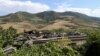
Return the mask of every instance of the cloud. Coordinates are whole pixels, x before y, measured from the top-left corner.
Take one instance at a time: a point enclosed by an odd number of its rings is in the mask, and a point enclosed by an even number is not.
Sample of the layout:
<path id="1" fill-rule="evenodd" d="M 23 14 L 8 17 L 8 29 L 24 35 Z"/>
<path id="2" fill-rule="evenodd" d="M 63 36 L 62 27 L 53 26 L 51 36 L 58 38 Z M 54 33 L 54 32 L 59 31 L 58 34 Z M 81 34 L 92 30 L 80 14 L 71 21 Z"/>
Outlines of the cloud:
<path id="1" fill-rule="evenodd" d="M 81 8 L 71 7 L 71 4 L 70 6 L 67 4 L 63 4 L 65 3 L 59 5 L 59 7 L 58 5 L 56 9 L 54 9 L 54 11 L 61 12 L 70 11 L 79 12 L 87 15 L 92 16 L 100 17 L 100 8 L 95 9 L 85 8 Z"/>
<path id="2" fill-rule="evenodd" d="M 52 8 L 52 7 L 48 6 L 48 5 L 41 3 L 38 2 L 37 4 L 36 2 L 32 2 L 31 0 L 24 0 L 22 1 L 22 0 L 0 0 L 0 15 L 5 15 L 5 14 L 13 13 L 18 11 L 26 11 L 26 12 L 30 12 L 30 13 L 38 13 L 39 12 L 47 11 L 47 10 L 54 10 L 54 11 L 58 11 L 58 12 L 64 12 L 64 11 L 74 11 L 74 12 L 79 12 L 84 14 L 86 14 L 90 16 L 96 16 L 96 17 L 100 17 L 100 8 L 92 9 L 91 8 L 77 8 L 77 7 L 72 7 L 71 4 L 68 4 L 68 2 L 65 2 L 60 4 L 59 2 L 58 5 L 56 5 L 55 9 Z M 74 0 L 69 0 L 69 1 L 74 1 Z M 67 0 L 68 1 L 68 0 Z"/>
<path id="3" fill-rule="evenodd" d="M 0 13 L 1 11 L 0 15 L 2 12 L 2 14 L 6 14 L 15 12 L 20 11 L 25 11 L 29 12 L 34 13 L 45 11 L 50 9 L 50 7 L 48 5 L 40 3 L 36 3 L 29 0 L 25 1 L 13 0 L 0 0 Z"/>

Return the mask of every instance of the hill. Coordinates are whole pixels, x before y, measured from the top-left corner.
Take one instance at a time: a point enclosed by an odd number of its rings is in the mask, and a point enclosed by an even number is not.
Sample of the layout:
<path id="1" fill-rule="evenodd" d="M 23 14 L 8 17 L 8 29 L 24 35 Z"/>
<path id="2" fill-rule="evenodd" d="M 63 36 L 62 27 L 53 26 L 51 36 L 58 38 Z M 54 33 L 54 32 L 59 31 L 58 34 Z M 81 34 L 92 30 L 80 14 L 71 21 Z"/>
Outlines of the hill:
<path id="1" fill-rule="evenodd" d="M 81 13 L 68 11 L 66 12 L 60 12 L 50 11 L 46 11 L 34 14 L 26 12 L 22 12 L 20 11 L 18 12 L 9 14 L 4 16 L 0 16 L 0 23 L 1 23 L 0 25 L 5 28 L 7 28 L 11 26 L 15 28 L 23 29 L 31 29 L 35 30 L 33 29 L 46 30 L 58 29 L 62 28 L 65 29 L 69 29 L 84 28 L 96 28 L 100 27 L 100 18 L 89 16 L 86 15 Z M 14 26 L 19 25 L 16 27 Z M 27 27 L 28 25 L 28 28 Z"/>

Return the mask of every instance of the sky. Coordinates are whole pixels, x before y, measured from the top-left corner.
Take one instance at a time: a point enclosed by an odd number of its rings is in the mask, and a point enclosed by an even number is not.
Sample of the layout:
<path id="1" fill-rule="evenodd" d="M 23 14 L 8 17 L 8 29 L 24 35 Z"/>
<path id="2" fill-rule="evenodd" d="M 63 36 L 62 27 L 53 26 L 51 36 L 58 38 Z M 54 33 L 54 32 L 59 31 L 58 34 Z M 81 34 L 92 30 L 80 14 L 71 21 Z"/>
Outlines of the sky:
<path id="1" fill-rule="evenodd" d="M 14 13 L 20 11 L 24 11 L 32 13 L 37 13 L 45 11 L 49 11 L 54 10 L 52 11 L 60 12 L 71 11 L 78 12 L 91 16 L 100 17 L 100 0 L 0 0 L 0 16 L 9 14 L 10 13 Z"/>

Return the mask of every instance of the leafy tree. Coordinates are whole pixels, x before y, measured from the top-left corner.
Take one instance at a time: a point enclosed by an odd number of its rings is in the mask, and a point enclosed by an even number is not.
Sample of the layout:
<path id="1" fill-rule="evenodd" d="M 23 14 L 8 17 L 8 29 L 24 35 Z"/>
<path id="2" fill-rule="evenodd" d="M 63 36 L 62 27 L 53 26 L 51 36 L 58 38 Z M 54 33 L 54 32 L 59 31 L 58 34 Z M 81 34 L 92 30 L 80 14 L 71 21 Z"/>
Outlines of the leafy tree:
<path id="1" fill-rule="evenodd" d="M 1 46 L 0 44 L 1 48 L 3 45 L 11 44 L 14 40 L 15 36 L 16 38 L 17 33 L 16 29 L 15 29 L 11 27 L 8 29 L 4 29 L 0 27 L 0 40 Z"/>
<path id="2" fill-rule="evenodd" d="M 93 30 L 87 30 L 86 32 L 86 30 L 83 32 L 87 33 L 88 37 L 87 35 L 86 43 L 80 47 L 76 49 L 84 56 L 93 56 L 91 55 L 98 56 L 94 54 L 98 54 L 100 56 L 98 53 L 100 52 L 100 51 L 97 50 L 100 50 L 100 30 L 96 29 Z"/>

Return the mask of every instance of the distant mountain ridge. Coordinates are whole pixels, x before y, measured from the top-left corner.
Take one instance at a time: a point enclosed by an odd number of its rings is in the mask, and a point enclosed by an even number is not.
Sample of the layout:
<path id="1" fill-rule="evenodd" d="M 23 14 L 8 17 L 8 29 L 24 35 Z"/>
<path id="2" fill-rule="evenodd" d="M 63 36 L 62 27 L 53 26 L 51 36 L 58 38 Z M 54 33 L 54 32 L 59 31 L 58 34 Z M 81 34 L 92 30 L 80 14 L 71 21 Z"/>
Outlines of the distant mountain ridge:
<path id="1" fill-rule="evenodd" d="M 89 16 L 86 15 L 81 13 L 68 11 L 66 12 L 60 12 L 50 11 L 46 11 L 34 14 L 26 12 L 22 12 L 20 11 L 18 12 L 9 14 L 4 16 L 0 16 L 0 19 L 6 19 L 10 20 L 10 19 L 14 20 L 12 19 L 19 19 L 17 20 L 21 21 L 21 19 L 30 20 L 30 19 L 34 19 L 34 17 L 38 17 L 42 19 L 46 20 L 50 19 L 51 20 L 59 19 L 60 16 L 73 16 L 77 18 L 89 21 L 98 21 L 99 20 L 100 22 L 100 18 Z"/>
<path id="2" fill-rule="evenodd" d="M 45 28 L 47 25 L 55 24 L 55 20 L 57 24 L 57 21 L 66 21 L 67 22 L 67 21 L 78 26 L 79 27 L 85 27 L 83 26 L 88 27 L 100 27 L 100 23 L 98 22 L 100 22 L 100 18 L 96 17 L 88 16 L 84 14 L 81 13 L 68 11 L 64 12 L 60 12 L 50 11 L 46 11 L 34 14 L 26 12 L 23 12 L 19 11 L 21 12 L 12 13 L 4 16 L 0 16 L 0 21 L 3 22 L 7 23 L 10 22 L 22 22 L 27 21 L 34 25 L 35 23 L 35 25 L 38 24 L 36 25 L 43 24 Z M 69 23 L 65 23 L 67 24 Z"/>

